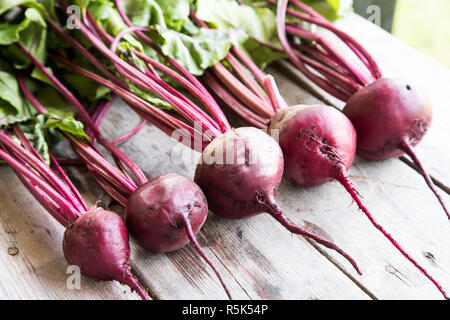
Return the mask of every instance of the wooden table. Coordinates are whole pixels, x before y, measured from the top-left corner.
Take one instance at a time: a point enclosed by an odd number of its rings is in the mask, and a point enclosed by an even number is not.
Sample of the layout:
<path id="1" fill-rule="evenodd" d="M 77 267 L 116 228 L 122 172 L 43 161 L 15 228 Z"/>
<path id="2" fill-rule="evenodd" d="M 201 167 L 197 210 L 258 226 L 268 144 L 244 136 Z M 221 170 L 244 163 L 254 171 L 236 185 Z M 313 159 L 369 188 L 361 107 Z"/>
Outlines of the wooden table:
<path id="1" fill-rule="evenodd" d="M 441 295 L 366 219 L 339 184 L 331 183 L 321 187 L 308 189 L 296 188 L 284 181 L 279 191 L 280 201 L 288 216 L 297 223 L 334 241 L 353 255 L 361 267 L 364 275 L 359 277 L 344 259 L 332 252 L 297 236 L 293 236 L 267 215 L 263 215 L 243 221 L 228 221 L 211 214 L 198 237 L 207 254 L 218 267 L 235 298 L 250 299 L 440 299 Z M 6 165 L 0 166 L 0 299 L 137 299 L 136 295 L 117 283 L 98 282 L 83 277 L 80 290 L 67 290 L 66 264 L 61 249 L 62 229 L 33 199 Z M 370 162 L 358 158 L 350 171 L 350 175 L 375 217 L 394 235 L 407 251 L 450 292 L 450 224 L 437 201 L 406 158 L 380 162 Z M 445 200 L 450 207 L 450 142 L 448 93 L 450 86 L 450 71 L 406 46 L 377 27 L 354 15 L 349 15 L 337 22 L 338 26 L 353 35 L 364 44 L 380 63 L 386 75 L 398 75 L 422 82 L 429 90 L 434 103 L 435 120 L 431 130 L 416 150 L 440 186 Z M 155 299 L 226 299 L 225 295 L 214 275 L 193 249 L 189 246 L 170 254 L 150 254 L 132 243 L 133 268 Z M 192 177 L 198 155 L 193 153 L 191 162 L 179 166 L 170 161 L 170 155 L 175 143 L 153 127 L 147 126 L 140 134 L 121 146 L 152 178 L 163 173 L 175 172 Z M 85 170 L 71 167 L 68 172 L 92 205 L 100 200 L 102 205 L 117 211 L 122 211 L 92 180 Z M 116 137 L 137 124 L 140 120 L 120 103 L 116 103 L 101 128 L 109 138 Z M 286 64 L 271 69 L 289 103 L 314 103 L 319 101 L 286 77 Z M 16 255 L 10 248 L 18 248 Z"/>

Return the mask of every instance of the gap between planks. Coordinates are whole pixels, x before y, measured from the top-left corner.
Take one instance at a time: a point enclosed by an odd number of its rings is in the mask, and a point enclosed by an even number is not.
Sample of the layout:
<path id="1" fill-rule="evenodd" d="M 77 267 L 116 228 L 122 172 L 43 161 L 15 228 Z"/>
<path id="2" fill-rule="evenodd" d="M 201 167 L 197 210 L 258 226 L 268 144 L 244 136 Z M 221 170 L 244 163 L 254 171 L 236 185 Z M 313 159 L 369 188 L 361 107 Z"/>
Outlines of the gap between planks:
<path id="1" fill-rule="evenodd" d="M 353 276 L 347 271 L 331 256 L 321 247 L 316 243 L 312 240 L 305 237 L 299 236 L 297 237 L 301 237 L 304 239 L 323 256 L 330 262 L 339 270 L 346 276 L 357 286 L 366 294 L 373 300 L 379 300 L 374 294 Z"/>

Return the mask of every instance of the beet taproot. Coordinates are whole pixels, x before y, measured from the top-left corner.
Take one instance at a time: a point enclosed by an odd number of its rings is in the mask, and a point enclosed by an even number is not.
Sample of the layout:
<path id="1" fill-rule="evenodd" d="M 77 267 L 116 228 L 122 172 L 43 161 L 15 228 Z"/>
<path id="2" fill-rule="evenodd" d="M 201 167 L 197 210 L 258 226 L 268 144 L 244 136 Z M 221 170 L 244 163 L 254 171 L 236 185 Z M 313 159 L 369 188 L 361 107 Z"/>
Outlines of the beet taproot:
<path id="1" fill-rule="evenodd" d="M 243 219 L 267 212 L 288 230 L 293 233 L 308 237 L 328 248 L 335 250 L 348 260 L 360 274 L 359 269 L 355 261 L 346 253 L 336 245 L 295 225 L 285 216 L 277 202 L 277 196 L 276 192 L 282 179 L 284 164 L 282 151 L 274 139 L 262 131 L 251 127 L 245 127 L 231 130 L 213 140 L 204 150 L 197 166 L 194 181 L 201 187 L 204 192 L 211 210 L 218 215 L 230 219 Z"/>

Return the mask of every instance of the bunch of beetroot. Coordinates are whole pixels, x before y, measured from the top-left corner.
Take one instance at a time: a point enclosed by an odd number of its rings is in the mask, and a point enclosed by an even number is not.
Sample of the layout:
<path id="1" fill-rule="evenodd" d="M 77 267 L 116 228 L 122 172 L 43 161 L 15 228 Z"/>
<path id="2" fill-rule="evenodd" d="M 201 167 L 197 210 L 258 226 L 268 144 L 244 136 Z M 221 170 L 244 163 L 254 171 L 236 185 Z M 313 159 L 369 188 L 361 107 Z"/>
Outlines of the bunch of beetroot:
<path id="1" fill-rule="evenodd" d="M 450 219 L 450 214 L 431 179 L 413 149 L 422 139 L 430 127 L 432 120 L 432 109 L 430 99 L 422 88 L 406 80 L 398 78 L 384 78 L 376 62 L 364 48 L 350 36 L 335 27 L 318 13 L 298 0 L 278 1 L 278 31 L 281 42 L 293 65 L 325 92 L 347 103 L 342 112 L 350 119 L 358 135 L 357 144 L 358 155 L 371 160 L 384 160 L 401 156 L 405 153 L 411 157 L 429 187 L 436 196 Z M 325 38 L 314 33 L 303 26 L 304 22 L 321 27 L 331 32 L 359 58 L 358 64 L 349 60 L 345 53 L 341 52 Z M 286 15 L 291 19 L 286 24 Z M 274 5 L 274 1 L 267 1 Z M 301 39 L 300 43 L 295 39 Z"/>
<path id="2" fill-rule="evenodd" d="M 85 141 L 69 133 L 64 133 L 76 153 L 105 191 L 126 208 L 125 222 L 128 229 L 142 247 L 153 252 L 171 252 L 179 249 L 191 242 L 203 258 L 211 267 L 217 275 L 227 294 L 231 300 L 231 295 L 216 267 L 208 258 L 199 245 L 195 237 L 200 230 L 207 218 L 208 208 L 205 197 L 199 187 L 191 180 L 183 176 L 175 174 L 162 175 L 150 181 L 147 180 L 144 174 L 137 165 L 117 148 L 114 143 L 110 143 L 103 139 L 99 132 L 95 133 L 96 124 L 105 113 L 111 103 L 103 103 L 92 118 L 86 115 L 94 136 L 97 140 L 101 140 L 115 159 L 118 169 L 109 163 L 90 141 Z M 82 105 L 57 78 L 49 73 L 29 52 L 21 48 L 42 71 L 46 73 L 56 87 L 78 108 Z M 18 80 L 23 93 L 41 115 L 49 114 L 45 108 L 31 92 L 27 86 L 22 75 Z M 75 265 L 83 266 L 93 257 L 82 254 L 89 247 L 76 242 L 71 248 L 78 251 L 68 261 L 78 261 Z M 78 232 L 83 232 L 83 228 L 70 233 L 75 240 L 79 239 Z M 97 278 L 93 272 L 83 273 Z M 105 250 L 109 250 L 110 245 L 106 244 Z M 112 234 L 111 239 L 118 235 Z M 125 137 L 114 142 L 122 141 Z M 115 250 L 110 250 L 113 255 Z M 85 222 L 90 223 L 90 219 Z"/>
<path id="3" fill-rule="evenodd" d="M 342 184 L 375 227 L 382 232 L 405 257 L 427 276 L 447 299 L 444 290 L 373 218 L 348 178 L 347 171 L 353 162 L 357 148 L 361 154 L 374 159 L 382 159 L 406 152 L 413 157 L 433 191 L 439 196 L 412 150 L 429 127 L 431 111 L 426 96 L 413 86 L 400 80 L 382 79 L 376 63 L 362 47 L 307 6 L 296 0 L 289 2 L 296 9 L 288 8 L 289 0 L 278 1 L 277 29 L 282 47 L 294 65 L 325 91 L 348 103 L 343 113 L 326 106 L 287 106 L 280 94 L 272 77 L 266 76 L 252 60 L 235 45 L 222 62 L 217 61 L 197 79 L 181 62 L 164 52 L 157 41 L 158 26 L 145 27 L 135 26 L 116 0 L 115 9 L 127 27 L 110 34 L 86 7 L 81 20 L 75 15 L 69 15 L 78 25 L 78 31 L 89 44 L 77 40 L 48 16 L 45 23 L 87 60 L 100 74 L 72 62 L 65 52 L 51 53 L 59 64 L 107 88 L 122 99 L 145 120 L 129 136 L 133 135 L 147 121 L 170 135 L 175 132 L 182 133 L 184 143 L 196 151 L 199 145 L 202 155 L 195 172 L 195 184 L 188 179 L 175 175 L 167 175 L 148 181 L 140 170 L 112 144 L 103 139 L 97 127 L 107 109 L 106 104 L 96 111 L 92 120 L 73 95 L 27 51 L 19 46 L 20 50 L 50 79 L 80 112 L 94 138 L 111 151 L 121 173 L 103 159 L 94 147 L 68 136 L 74 149 L 105 190 L 126 208 L 126 222 L 131 232 L 143 246 L 153 251 L 173 251 L 191 241 L 224 283 L 216 270 L 200 249 L 194 237 L 204 222 L 207 214 L 206 199 L 213 212 L 225 218 L 240 219 L 267 212 L 291 232 L 309 237 L 319 243 L 340 253 L 360 272 L 353 259 L 336 245 L 293 224 L 283 213 L 277 202 L 277 191 L 283 174 L 297 186 L 316 186 L 335 179 Z M 367 71 L 352 64 L 327 41 L 291 19 L 286 24 L 286 14 L 296 19 L 326 28 L 335 33 L 361 60 Z M 214 96 L 254 127 L 232 129 Z M 150 94 L 171 106 L 172 110 L 158 108 L 146 94 Z M 191 10 L 190 17 L 198 28 L 210 27 Z M 156 58 L 131 44 L 136 40 L 158 54 Z M 267 129 L 270 134 L 279 134 L 279 143 L 257 128 Z M 270 7 L 277 5 L 273 0 L 261 1 Z M 68 5 L 62 0 L 60 4 L 65 12 Z M 392 124 L 388 131 L 378 126 Z M 303 39 L 300 44 L 292 40 L 296 37 Z M 135 179 L 124 168 L 129 168 Z"/>
<path id="4" fill-rule="evenodd" d="M 55 158 L 51 156 L 53 169 L 45 162 L 23 133 L 18 125 L 14 125 L 14 132 L 20 141 L 20 146 L 11 137 L 11 132 L 0 132 L 0 157 L 12 167 L 16 174 L 29 191 L 54 218 L 66 228 L 63 241 L 63 252 L 68 263 L 79 266 L 82 274 L 100 280 L 110 281 L 115 280 L 128 286 L 146 300 L 150 298 L 143 287 L 132 273 L 130 262 L 130 250 L 127 227 L 121 218 L 116 214 L 97 207 L 89 208 L 77 190 L 59 165 Z"/>
<path id="5" fill-rule="evenodd" d="M 142 89 L 155 94 L 161 99 L 171 104 L 179 116 L 175 117 L 169 112 L 156 108 L 152 104 L 131 92 L 128 86 L 115 77 L 107 79 L 91 71 L 76 65 L 63 56 L 57 54 L 53 56 L 66 67 L 106 87 L 125 100 L 129 106 L 148 121 L 170 134 L 176 130 L 184 133 L 190 147 L 200 146 L 203 156 L 196 170 L 195 181 L 202 189 L 213 212 L 228 218 L 244 218 L 266 212 L 270 214 L 291 232 L 309 237 L 321 244 L 340 253 L 359 271 L 358 267 L 352 258 L 336 245 L 293 224 L 282 212 L 276 201 L 276 191 L 280 183 L 284 165 L 280 148 L 271 137 L 254 128 L 244 128 L 233 130 L 210 92 L 176 60 L 163 54 L 154 41 L 144 33 L 152 32 L 146 28 L 131 26 L 121 31 L 114 37 L 110 35 L 97 23 L 91 13 L 86 11 L 87 22 L 79 20 L 80 32 L 100 54 L 116 67 L 119 76 Z M 134 33 L 147 45 L 160 53 L 160 56 L 170 67 L 132 48 L 132 53 L 144 63 L 140 64 L 126 56 L 119 56 L 116 52 L 119 47 L 119 41 L 130 33 Z M 87 48 L 80 47 L 70 35 L 64 33 L 53 23 L 49 21 L 51 28 L 66 39 L 96 67 L 99 72 L 104 73 L 105 62 L 96 58 Z M 174 81 L 195 97 L 196 102 L 170 84 Z M 130 22 L 116 1 L 118 11 L 126 24 Z M 204 108 L 211 112 L 211 116 L 205 113 L 196 101 L 199 101 Z M 213 162 L 203 160 L 210 158 L 213 153 Z M 171 82 L 164 81 L 163 77 L 169 77 Z M 274 161 L 263 161 L 267 156 Z M 230 159 L 226 157 L 231 153 L 235 155 Z M 230 179 L 224 184 L 223 177 Z"/>
<path id="6" fill-rule="evenodd" d="M 79 158 L 58 160 L 48 151 L 54 172 L 17 124 L 6 127 L 0 137 L 3 150 L 0 156 L 11 165 L 19 177 L 39 202 L 62 224 L 67 228 L 64 241 L 64 250 L 67 261 L 80 267 L 83 274 L 102 280 L 117 280 L 128 285 L 145 299 L 149 298 L 146 292 L 132 274 L 129 265 L 128 229 L 143 247 L 153 252 L 172 252 L 191 242 L 202 257 L 211 267 L 217 275 L 230 299 L 231 295 L 217 269 L 202 250 L 195 237 L 205 222 L 208 211 L 206 200 L 201 190 L 191 179 L 175 174 L 167 174 L 149 181 L 139 167 L 118 148 L 116 144 L 127 139 L 138 132 L 142 124 L 138 128 L 111 143 L 104 138 L 98 128 L 112 101 L 101 101 L 91 115 L 71 90 L 40 61 L 40 57 L 27 48 L 19 41 L 13 41 L 9 47 L 2 47 L 2 52 L 18 52 L 29 61 L 29 65 L 40 71 L 52 88 L 43 83 L 32 80 L 33 74 L 27 78 L 22 70 L 8 92 L 1 94 L 23 96 L 23 104 L 36 110 L 29 110 L 30 114 L 39 113 L 38 119 L 49 119 L 40 127 L 56 129 L 59 136 L 66 138 Z M 64 162 L 85 164 L 96 180 L 113 198 L 126 207 L 125 223 L 116 215 L 99 208 L 89 209 L 79 193 L 59 165 Z M 65 103 L 60 99 L 60 95 L 70 102 L 87 126 L 86 133 L 81 123 L 70 117 L 62 117 L 68 110 L 60 110 Z M 52 101 L 46 100 L 51 106 L 50 112 L 33 93 L 40 90 L 53 92 Z M 109 163 L 94 145 L 97 140 L 113 157 L 116 167 Z M 5 55 L 12 65 L 18 64 L 21 59 L 17 56 Z M 17 146 L 13 140 L 13 133 L 24 147 Z M 115 77 L 105 69 L 103 69 L 112 79 Z M 46 145 L 50 141 L 40 141 L 41 145 Z M 47 140 L 43 132 L 42 140 Z M 8 78 L 15 78 L 8 73 Z M 32 117 L 26 121 L 33 121 Z M 15 86 L 19 88 L 16 93 Z"/>
<path id="7" fill-rule="evenodd" d="M 296 185 L 307 187 L 320 185 L 332 180 L 340 181 L 374 226 L 414 265 L 447 297 L 441 286 L 402 248 L 394 238 L 379 225 L 365 206 L 359 194 L 348 178 L 347 171 L 353 162 L 356 152 L 369 159 L 380 160 L 398 156 L 405 152 L 412 157 L 426 181 L 441 203 L 446 213 L 448 212 L 442 200 L 412 149 L 421 139 L 431 123 L 431 106 L 425 93 L 411 84 L 399 79 L 383 79 L 376 63 L 363 47 L 349 36 L 334 27 L 324 18 L 299 0 L 278 2 L 277 13 L 277 29 L 281 45 L 293 64 L 318 86 L 338 99 L 348 101 L 343 113 L 327 106 L 300 106 L 287 107 L 270 76 L 265 76 L 254 63 L 240 53 L 239 48 L 233 48 L 231 52 L 240 57 L 245 69 L 231 53 L 226 59 L 236 75 L 244 83 L 251 83 L 249 92 L 243 92 L 240 85 L 230 85 L 230 79 L 236 82 L 238 78 L 226 77 L 227 81 L 217 71 L 220 67 L 214 66 L 204 77 L 205 82 L 224 103 L 249 123 L 267 129 L 271 135 L 279 137 L 279 144 L 283 152 L 285 168 L 285 177 Z M 358 56 L 367 70 L 360 70 L 360 66 L 350 61 L 327 40 L 304 26 L 304 22 L 312 23 L 332 31 Z M 276 1 L 258 1 L 258 6 L 276 7 Z M 190 13 L 199 26 L 208 27 L 205 23 L 196 17 L 195 12 Z M 256 109 L 248 100 L 257 101 L 266 108 Z M 274 51 L 280 51 L 278 47 L 265 43 L 260 44 Z M 286 24 L 286 11 L 291 17 Z M 292 7 L 301 11 L 288 8 L 288 2 Z M 301 43 L 295 40 L 301 37 Z M 300 19 L 294 24 L 293 19 Z"/>
<path id="8" fill-rule="evenodd" d="M 287 178 L 299 186 L 316 186 L 332 180 L 337 180 L 343 185 L 374 226 L 412 263 L 447 297 L 442 288 L 375 220 L 363 203 L 359 194 L 348 179 L 347 171 L 353 162 L 357 146 L 356 131 L 350 120 L 341 113 L 325 106 L 300 106 L 288 107 L 280 95 L 272 78 L 263 74 L 252 60 L 234 46 L 226 57 L 226 66 L 219 61 L 205 72 L 202 80 L 212 90 L 210 94 L 178 64 L 169 57 L 165 57 L 178 74 L 172 72 L 136 51 L 137 56 L 168 75 L 200 100 L 209 111 L 213 107 L 212 117 L 217 121 L 216 128 L 222 127 L 222 136 L 211 130 L 205 132 L 214 133 L 212 137 L 205 134 L 211 142 L 203 143 L 203 152 L 195 174 L 195 181 L 204 191 L 211 209 L 216 213 L 227 218 L 243 218 L 266 212 L 270 214 L 292 232 L 309 236 L 321 243 L 340 252 L 357 268 L 352 259 L 338 248 L 294 225 L 285 217 L 276 202 L 276 194 L 284 169 Z M 155 47 L 155 43 L 143 33 L 148 29 L 133 26 L 117 0 L 117 10 L 128 27 L 113 38 L 102 29 L 89 14 L 91 26 L 103 36 L 96 36 L 85 26 L 80 27 L 82 32 L 103 55 L 112 60 L 120 75 L 171 102 L 176 101 L 169 93 L 178 94 L 176 90 L 165 84 L 166 93 L 151 83 L 158 83 L 158 79 L 151 68 L 146 71 L 135 68 L 114 55 L 120 41 L 126 34 L 134 32 L 142 42 Z M 259 128 L 267 128 L 271 132 L 278 130 L 280 150 L 272 138 L 253 128 L 231 129 L 215 103 L 210 103 L 211 95 L 216 95 L 221 101 L 250 123 Z M 120 95 L 119 83 L 114 84 L 74 65 L 65 59 L 65 64 L 84 75 L 110 88 Z M 283 16 L 283 2 L 279 2 L 278 29 L 281 42 L 289 55 L 289 47 L 283 32 L 285 24 Z M 209 27 L 191 10 L 191 18 L 200 28 Z M 195 103 L 182 97 L 191 111 L 198 109 Z M 366 75 L 359 73 L 349 64 L 347 65 L 362 82 Z M 372 65 L 376 74 L 375 64 L 367 53 L 367 64 Z M 178 112 L 192 125 L 192 121 L 179 108 Z M 209 123 L 201 120 L 203 134 Z M 109 52 L 103 41 L 111 43 Z M 192 90 L 192 84 L 197 85 L 197 90 Z M 195 128 L 186 128 L 194 132 Z"/>

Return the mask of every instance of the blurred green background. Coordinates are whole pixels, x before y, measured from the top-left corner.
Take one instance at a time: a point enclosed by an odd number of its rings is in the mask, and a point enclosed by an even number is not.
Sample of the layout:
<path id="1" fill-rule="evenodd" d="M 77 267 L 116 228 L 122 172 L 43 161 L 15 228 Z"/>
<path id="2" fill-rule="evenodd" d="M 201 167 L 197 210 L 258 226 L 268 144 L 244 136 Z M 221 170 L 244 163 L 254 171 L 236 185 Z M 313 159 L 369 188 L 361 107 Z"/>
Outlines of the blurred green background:
<path id="1" fill-rule="evenodd" d="M 394 17 L 393 34 L 407 43 L 412 46 L 445 65 L 450 67 L 450 0 L 397 0 L 397 5 Z"/>
<path id="2" fill-rule="evenodd" d="M 406 43 L 446 66 L 450 68 L 450 0 L 354 0 L 354 4 L 355 12 L 367 18 L 370 14 L 366 9 L 372 4 L 378 5 L 381 9 L 381 20 L 382 27 L 389 31 L 394 35 Z"/>

